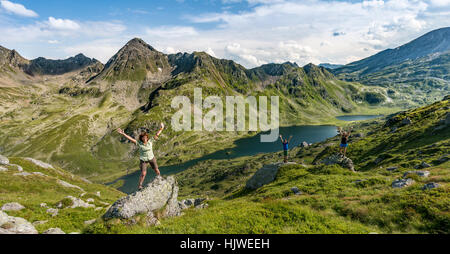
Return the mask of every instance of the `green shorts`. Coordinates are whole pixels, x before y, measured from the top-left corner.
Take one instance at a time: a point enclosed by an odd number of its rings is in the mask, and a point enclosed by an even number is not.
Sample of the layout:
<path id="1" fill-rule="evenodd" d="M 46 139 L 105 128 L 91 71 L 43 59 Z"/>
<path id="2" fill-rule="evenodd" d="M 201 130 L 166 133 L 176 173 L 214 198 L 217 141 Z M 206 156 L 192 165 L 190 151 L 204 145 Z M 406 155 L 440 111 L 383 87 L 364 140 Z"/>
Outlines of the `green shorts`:
<path id="1" fill-rule="evenodd" d="M 288 156 L 288 150 L 284 150 L 284 156 Z"/>

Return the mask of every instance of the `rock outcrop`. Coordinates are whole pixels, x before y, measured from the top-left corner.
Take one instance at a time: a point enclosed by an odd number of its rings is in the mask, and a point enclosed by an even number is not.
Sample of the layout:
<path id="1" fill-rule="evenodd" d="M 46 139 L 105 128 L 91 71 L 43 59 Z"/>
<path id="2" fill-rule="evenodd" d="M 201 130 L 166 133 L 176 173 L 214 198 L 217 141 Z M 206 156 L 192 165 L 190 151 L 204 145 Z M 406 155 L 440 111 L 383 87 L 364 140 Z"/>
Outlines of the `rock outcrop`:
<path id="1" fill-rule="evenodd" d="M 107 220 L 115 218 L 124 219 L 130 219 L 137 215 L 145 214 L 149 218 L 157 217 L 154 212 L 156 212 L 163 217 L 172 217 L 181 215 L 181 209 L 179 208 L 179 204 L 177 200 L 178 194 L 178 185 L 173 175 L 166 178 L 160 177 L 156 178 L 143 189 L 116 201 L 102 217 Z"/>
<path id="2" fill-rule="evenodd" d="M 254 190 L 274 181 L 278 172 L 280 167 L 284 165 L 295 164 L 297 163 L 288 162 L 290 163 L 277 163 L 265 165 L 260 169 L 248 180 L 246 184 L 246 188 Z"/>
<path id="3" fill-rule="evenodd" d="M 355 171 L 353 161 L 350 159 L 340 154 L 334 154 L 322 160 L 321 163 L 325 164 L 326 165 L 332 165 L 336 164 L 339 165 L 344 168 L 350 169 L 351 171 Z"/>
<path id="4" fill-rule="evenodd" d="M 26 220 L 22 218 L 9 216 L 5 213 L 1 211 L 0 212 L 0 234 L 38 234 L 38 232 L 32 224 Z"/>

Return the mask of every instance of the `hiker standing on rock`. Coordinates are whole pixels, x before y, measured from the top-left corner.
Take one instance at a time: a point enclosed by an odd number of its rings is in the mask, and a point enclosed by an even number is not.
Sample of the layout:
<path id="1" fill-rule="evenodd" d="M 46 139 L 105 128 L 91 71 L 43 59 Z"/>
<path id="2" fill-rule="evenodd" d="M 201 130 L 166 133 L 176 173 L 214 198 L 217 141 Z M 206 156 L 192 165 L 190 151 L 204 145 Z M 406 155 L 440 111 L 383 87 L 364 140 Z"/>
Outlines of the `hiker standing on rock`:
<path id="1" fill-rule="evenodd" d="M 290 136 L 289 140 L 287 139 L 283 139 L 282 135 L 280 135 L 281 141 L 283 145 L 284 155 L 284 163 L 287 163 L 288 162 L 288 158 L 289 144 L 293 136 Z"/>
<path id="2" fill-rule="evenodd" d="M 352 127 L 351 127 L 349 131 L 345 131 L 340 127 L 338 127 L 338 131 L 341 136 L 340 152 L 345 158 L 348 146 L 348 140 L 351 133 Z"/>
<path id="3" fill-rule="evenodd" d="M 161 134 L 165 126 L 161 122 L 159 130 L 154 137 L 150 138 L 147 132 L 142 132 L 139 137 L 139 140 L 135 140 L 135 139 L 129 136 L 121 129 L 117 129 L 117 132 L 122 135 L 126 138 L 133 143 L 138 146 L 139 150 L 140 158 L 140 166 L 141 174 L 138 189 L 140 190 L 144 187 L 142 186 L 146 176 L 148 164 L 150 164 L 157 176 L 160 176 L 160 172 L 157 163 L 156 159 L 153 153 L 153 142 L 159 139 L 160 134 Z"/>

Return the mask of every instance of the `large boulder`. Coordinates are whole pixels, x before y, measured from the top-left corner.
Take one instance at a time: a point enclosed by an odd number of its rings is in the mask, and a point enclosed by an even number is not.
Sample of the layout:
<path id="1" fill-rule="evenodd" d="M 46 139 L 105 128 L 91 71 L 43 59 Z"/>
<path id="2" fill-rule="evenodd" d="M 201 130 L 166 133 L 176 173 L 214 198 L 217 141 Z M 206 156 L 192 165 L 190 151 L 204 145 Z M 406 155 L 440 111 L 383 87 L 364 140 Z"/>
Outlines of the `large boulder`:
<path id="1" fill-rule="evenodd" d="M 254 190 L 274 181 L 278 172 L 279 168 L 284 165 L 294 164 L 296 164 L 291 162 L 289 163 L 277 163 L 265 165 L 260 169 L 248 180 L 246 184 L 246 188 Z"/>
<path id="2" fill-rule="evenodd" d="M 0 155 L 0 165 L 8 165 L 9 163 L 9 159 L 6 157 L 2 155 Z"/>
<path id="3" fill-rule="evenodd" d="M 178 188 L 176 180 L 172 175 L 166 178 L 160 177 L 155 178 L 151 183 L 141 190 L 118 200 L 113 204 L 103 216 L 104 219 L 111 219 L 115 218 L 124 219 L 129 219 L 140 214 L 145 214 L 149 217 L 153 217 L 155 211 L 165 210 L 161 213 L 163 217 L 179 216 L 181 213 L 177 199 L 178 195 Z"/>
<path id="4" fill-rule="evenodd" d="M 350 169 L 351 171 L 355 171 L 353 162 L 351 159 L 344 156 L 340 154 L 334 154 L 322 160 L 321 163 L 325 164 L 326 165 L 333 165 L 335 164 L 339 165 L 344 168 Z"/>
<path id="5" fill-rule="evenodd" d="M 26 220 L 22 218 L 9 216 L 5 213 L 1 211 L 0 212 L 0 234 L 38 234 L 38 232 L 32 224 Z"/>

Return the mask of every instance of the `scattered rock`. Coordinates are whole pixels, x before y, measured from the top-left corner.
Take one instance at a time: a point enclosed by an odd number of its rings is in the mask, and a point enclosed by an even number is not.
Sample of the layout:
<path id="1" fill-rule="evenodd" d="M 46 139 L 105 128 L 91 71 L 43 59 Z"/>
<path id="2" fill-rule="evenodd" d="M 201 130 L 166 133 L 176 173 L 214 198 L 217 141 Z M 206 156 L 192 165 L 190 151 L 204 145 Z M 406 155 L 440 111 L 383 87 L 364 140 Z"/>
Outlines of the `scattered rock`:
<path id="1" fill-rule="evenodd" d="M 70 199 L 72 204 L 71 205 L 67 207 L 63 207 L 63 205 L 64 205 L 62 201 L 59 202 L 57 206 L 59 208 L 76 208 L 80 207 L 85 208 L 95 208 L 95 205 L 87 203 L 82 200 L 78 198 L 76 198 L 72 196 L 68 196 L 64 198 L 66 199 Z"/>
<path id="2" fill-rule="evenodd" d="M 0 155 L 0 165 L 8 165 L 9 163 L 9 159 L 6 157 L 2 155 Z"/>
<path id="3" fill-rule="evenodd" d="M 16 202 L 11 202 L 13 203 L 8 203 L 3 205 L 1 208 L 2 211 L 19 211 L 24 209 L 26 208 L 22 205 Z"/>
<path id="4" fill-rule="evenodd" d="M 42 233 L 43 234 L 67 234 L 59 228 L 51 228 L 47 230 Z"/>
<path id="5" fill-rule="evenodd" d="M 203 203 L 206 199 L 204 198 L 197 198 L 196 200 L 195 198 L 194 205 L 195 206 L 197 206 Z"/>
<path id="6" fill-rule="evenodd" d="M 46 210 L 46 213 L 53 215 L 51 216 L 53 217 L 57 216 L 59 211 L 58 209 L 50 208 Z"/>
<path id="7" fill-rule="evenodd" d="M 38 232 L 32 224 L 26 220 L 22 218 L 9 216 L 5 213 L 1 211 L 0 212 L 0 234 L 38 234 Z"/>
<path id="8" fill-rule="evenodd" d="M 26 176 L 24 177 L 29 176 L 33 175 L 27 172 L 22 172 L 20 173 L 15 173 L 14 176 Z"/>
<path id="9" fill-rule="evenodd" d="M 297 188 L 299 187 L 295 187 L 291 188 L 291 191 L 296 195 L 300 195 L 303 193 Z"/>
<path id="10" fill-rule="evenodd" d="M 364 135 L 363 133 L 357 133 L 353 135 L 353 136 L 357 138 L 361 138 L 365 136 Z"/>
<path id="11" fill-rule="evenodd" d="M 81 177 L 80 179 L 86 183 L 91 184 L 93 183 L 87 179 Z"/>
<path id="12" fill-rule="evenodd" d="M 0 172 L 4 172 L 8 171 L 8 169 L 4 167 L 0 166 Z"/>
<path id="13" fill-rule="evenodd" d="M 300 146 L 300 147 L 304 148 L 308 148 L 310 145 L 305 141 L 301 143 Z"/>
<path id="14" fill-rule="evenodd" d="M 389 171 L 394 171 L 398 169 L 398 167 L 390 167 L 386 169 Z"/>
<path id="15" fill-rule="evenodd" d="M 40 172 L 34 172 L 31 174 L 38 175 L 44 177 L 48 176 Z"/>
<path id="16" fill-rule="evenodd" d="M 404 118 L 401 122 L 401 126 L 403 126 L 412 124 L 412 120 L 408 117 Z"/>
<path id="17" fill-rule="evenodd" d="M 271 164 L 265 165 L 260 169 L 248 180 L 246 184 L 246 188 L 251 189 L 257 189 L 263 186 L 274 181 L 280 167 L 286 164 L 282 163 L 274 163 L 276 164 Z M 294 163 L 287 163 L 290 164 L 296 164 Z"/>
<path id="18" fill-rule="evenodd" d="M 92 198 L 90 198 L 85 201 L 89 203 L 93 203 L 96 201 Z"/>
<path id="19" fill-rule="evenodd" d="M 405 172 L 403 176 L 405 179 L 408 175 L 415 174 L 422 177 L 427 177 L 431 174 L 430 173 L 429 171 L 407 171 L 409 172 Z"/>
<path id="20" fill-rule="evenodd" d="M 42 208 L 46 208 L 49 206 L 45 203 L 41 203 L 40 206 Z"/>
<path id="21" fill-rule="evenodd" d="M 448 153 L 447 155 L 445 155 L 438 159 L 432 162 L 436 165 L 439 165 L 448 161 L 449 160 L 450 160 Z"/>
<path id="22" fill-rule="evenodd" d="M 385 159 L 382 157 L 377 157 L 374 162 L 376 165 L 377 165 L 383 161 Z"/>
<path id="23" fill-rule="evenodd" d="M 108 219 L 118 218 L 123 219 L 129 219 L 139 214 L 147 214 L 147 216 L 152 216 L 153 212 L 160 209 L 165 208 L 163 215 L 168 217 L 172 216 L 176 216 L 182 213 L 181 212 L 177 199 L 178 195 L 178 187 L 175 179 L 172 175 L 165 179 L 162 177 L 157 177 L 143 189 L 116 201 L 103 216 L 103 218 Z"/>
<path id="24" fill-rule="evenodd" d="M 34 226 L 36 226 L 45 224 L 49 221 L 47 220 L 43 221 L 36 221 L 31 224 Z"/>
<path id="25" fill-rule="evenodd" d="M 424 185 L 422 189 L 425 190 L 431 189 L 438 188 L 441 186 L 437 183 L 431 182 L 433 183 L 428 183 Z"/>
<path id="26" fill-rule="evenodd" d="M 422 162 L 421 164 L 414 167 L 416 169 L 422 169 L 431 167 L 431 165 L 425 162 Z"/>
<path id="27" fill-rule="evenodd" d="M 207 203 L 203 203 L 205 204 L 202 204 L 195 206 L 195 209 L 204 209 L 208 207 L 209 205 Z"/>
<path id="28" fill-rule="evenodd" d="M 392 185 L 393 188 L 402 188 L 412 185 L 414 182 L 415 181 L 409 178 L 406 179 L 398 179 L 393 182 Z"/>
<path id="29" fill-rule="evenodd" d="M 96 196 L 101 197 L 101 195 L 100 191 L 97 191 L 96 194 Z"/>
<path id="30" fill-rule="evenodd" d="M 59 179 L 58 178 L 57 182 L 64 187 L 71 188 L 75 188 L 80 190 L 84 192 L 84 191 L 81 187 L 74 185 L 71 184 L 66 182 Z"/>
<path id="31" fill-rule="evenodd" d="M 23 172 L 23 168 L 21 166 L 14 164 L 9 164 L 9 166 L 13 166 L 16 167 L 19 172 Z"/>
<path id="32" fill-rule="evenodd" d="M 334 154 L 322 160 L 321 162 L 326 165 L 332 165 L 337 164 L 344 168 L 351 169 L 349 170 L 355 171 L 354 169 L 354 165 L 352 160 L 340 154 Z"/>
<path id="33" fill-rule="evenodd" d="M 53 169 L 55 168 L 51 165 L 47 163 L 45 163 L 41 161 L 31 158 L 25 158 L 25 160 L 27 160 L 31 162 L 40 167 L 47 169 Z"/>
<path id="34" fill-rule="evenodd" d="M 84 224 L 86 225 L 90 225 L 96 222 L 96 219 L 92 219 L 92 220 L 85 221 Z"/>

